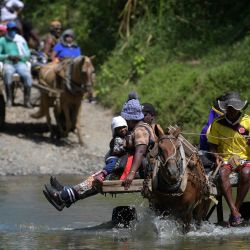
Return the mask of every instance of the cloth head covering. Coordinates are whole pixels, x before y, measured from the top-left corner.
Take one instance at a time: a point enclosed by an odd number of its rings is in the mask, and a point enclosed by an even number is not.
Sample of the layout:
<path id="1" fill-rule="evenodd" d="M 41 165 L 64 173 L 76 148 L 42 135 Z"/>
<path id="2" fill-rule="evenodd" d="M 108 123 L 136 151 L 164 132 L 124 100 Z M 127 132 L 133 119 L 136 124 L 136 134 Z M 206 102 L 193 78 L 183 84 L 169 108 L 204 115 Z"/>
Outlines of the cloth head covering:
<path id="1" fill-rule="evenodd" d="M 149 113 L 153 116 L 156 116 L 156 111 L 154 107 L 151 103 L 143 103 L 142 106 L 142 111 L 145 115 L 145 113 Z"/>
<path id="2" fill-rule="evenodd" d="M 133 120 L 138 121 L 143 119 L 144 117 L 144 115 L 142 111 L 142 107 L 138 99 L 138 96 L 136 92 L 131 92 L 128 97 L 128 98 L 127 102 L 123 105 L 123 108 L 121 112 L 121 116 L 126 120 Z"/>
<path id="3" fill-rule="evenodd" d="M 12 21 L 11 21 L 7 23 L 7 29 L 11 29 L 16 28 L 17 30 L 17 26 L 16 22 Z"/>
<path id="4" fill-rule="evenodd" d="M 239 111 L 245 109 L 247 107 L 248 101 L 246 100 L 241 100 L 240 95 L 238 92 L 229 92 L 224 96 L 225 100 L 224 101 L 222 100 L 218 100 L 218 102 L 220 109 L 224 111 L 230 106 L 234 108 L 234 109 Z"/>
<path id="5" fill-rule="evenodd" d="M 121 116 L 115 116 L 117 117 L 113 117 L 112 119 L 111 126 L 112 134 L 114 137 L 115 133 L 115 128 L 122 127 L 127 127 L 127 123 L 125 119 Z"/>
<path id="6" fill-rule="evenodd" d="M 62 34 L 62 36 L 63 40 L 66 36 L 70 36 L 74 38 L 74 31 L 72 29 L 69 29 L 65 30 Z"/>
<path id="7" fill-rule="evenodd" d="M 74 31 L 72 29 L 69 29 L 65 30 L 62 34 L 60 38 L 60 43 L 64 45 L 65 46 L 69 46 L 69 44 L 66 43 L 65 38 L 67 36 L 71 36 L 74 40 Z M 76 42 L 73 41 L 72 44 L 70 44 L 70 47 L 76 47 L 78 46 Z"/>

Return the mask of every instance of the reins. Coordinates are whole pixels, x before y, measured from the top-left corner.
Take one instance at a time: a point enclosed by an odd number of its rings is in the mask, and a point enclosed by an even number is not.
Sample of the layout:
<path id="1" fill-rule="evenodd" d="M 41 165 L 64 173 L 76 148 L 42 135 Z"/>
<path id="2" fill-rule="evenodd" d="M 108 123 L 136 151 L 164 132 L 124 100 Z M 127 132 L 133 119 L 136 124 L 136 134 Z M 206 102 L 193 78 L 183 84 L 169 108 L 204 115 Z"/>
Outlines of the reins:
<path id="1" fill-rule="evenodd" d="M 174 149 L 174 153 L 164 160 L 162 158 L 162 151 L 161 147 L 160 150 L 158 152 L 157 159 L 160 163 L 159 168 L 160 169 L 164 168 L 167 164 L 169 160 L 174 160 L 175 162 L 180 175 L 178 179 L 177 184 L 180 183 L 180 182 L 185 171 L 187 166 L 186 158 L 184 148 L 181 141 L 179 141 L 180 143 L 179 149 L 180 155 L 180 159 L 178 159 L 176 158 L 177 152 L 177 148 L 175 144 L 174 145 L 173 140 L 177 140 L 179 139 L 171 135 L 163 135 L 159 140 L 160 143 L 163 140 L 169 140 L 171 143 Z M 167 183 L 170 184 L 169 181 L 164 178 Z"/>
<path id="2" fill-rule="evenodd" d="M 177 149 L 173 142 L 173 140 L 177 140 L 179 139 L 171 135 L 165 135 L 161 137 L 160 137 L 158 142 L 161 142 L 163 140 L 169 140 L 174 148 L 174 153 L 166 159 L 164 160 L 166 161 L 163 161 L 161 155 L 160 156 L 159 151 L 157 157 L 160 162 L 164 168 L 165 164 L 166 165 L 169 160 L 171 160 L 171 159 L 176 161 L 177 163 L 176 157 L 175 157 L 177 153 Z M 180 141 L 180 150 L 182 161 L 184 158 L 184 160 L 186 159 L 184 149 L 182 144 Z"/>

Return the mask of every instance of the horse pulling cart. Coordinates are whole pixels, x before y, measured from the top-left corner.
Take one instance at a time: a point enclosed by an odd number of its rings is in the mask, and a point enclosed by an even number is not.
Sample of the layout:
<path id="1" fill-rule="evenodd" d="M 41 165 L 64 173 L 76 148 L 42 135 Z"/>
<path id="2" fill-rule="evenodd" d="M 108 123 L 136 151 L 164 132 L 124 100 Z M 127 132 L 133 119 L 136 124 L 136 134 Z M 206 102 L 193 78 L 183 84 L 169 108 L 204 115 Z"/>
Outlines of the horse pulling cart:
<path id="1" fill-rule="evenodd" d="M 150 207 L 161 215 L 170 214 L 175 216 L 182 221 L 184 226 L 183 230 L 188 232 L 191 219 L 199 223 L 203 220 L 209 220 L 214 211 L 217 210 L 217 223 L 222 224 L 224 221 L 222 196 L 219 185 L 216 177 L 218 172 L 219 166 L 209 175 L 205 175 L 204 171 L 199 169 L 201 161 L 195 157 L 198 155 L 197 149 L 186 140 L 181 134 L 175 135 L 176 127 L 170 126 L 170 134 L 162 138 L 159 143 L 163 140 L 165 145 L 160 145 L 156 163 L 153 174 L 150 178 L 142 179 L 135 179 L 128 190 L 124 190 L 123 181 L 105 181 L 99 191 L 104 194 L 116 194 L 140 192 L 144 198 L 148 199 Z M 167 145 L 168 141 L 174 145 L 176 155 L 178 155 L 178 147 L 183 146 L 185 154 L 180 153 L 180 161 L 185 162 L 186 158 L 186 168 L 177 175 L 180 182 L 176 188 L 172 189 L 175 185 L 170 185 L 170 182 L 167 178 L 167 172 L 164 172 L 167 165 L 166 158 L 160 158 L 164 155 L 161 151 L 167 150 L 163 147 Z M 124 224 L 128 224 L 128 220 L 136 219 L 136 212 L 134 207 L 123 207 L 116 207 L 113 211 L 112 219 L 117 225 L 117 220 Z M 242 206 L 241 211 L 243 218 L 249 219 L 249 202 L 244 202 Z M 232 175 L 231 182 L 236 188 L 237 184 L 237 178 Z M 180 143 L 176 143 L 177 137 Z M 210 207 L 211 201 L 214 202 Z"/>
<path id="2" fill-rule="evenodd" d="M 39 108 L 38 112 L 32 115 L 33 118 L 40 118 L 46 116 L 48 126 L 52 137 L 56 135 L 57 138 L 63 137 L 67 137 L 70 132 L 76 129 L 80 145 L 84 144 L 83 143 L 81 125 L 80 123 L 81 107 L 84 94 L 88 94 L 89 101 L 92 97 L 92 90 L 94 82 L 94 68 L 91 57 L 84 56 L 80 56 L 73 59 L 65 60 L 58 64 L 54 63 L 47 64 L 40 67 L 38 75 L 38 84 L 34 84 L 33 86 L 39 89 L 41 93 Z M 56 131 L 53 129 L 49 110 L 52 106 L 56 124 Z"/>

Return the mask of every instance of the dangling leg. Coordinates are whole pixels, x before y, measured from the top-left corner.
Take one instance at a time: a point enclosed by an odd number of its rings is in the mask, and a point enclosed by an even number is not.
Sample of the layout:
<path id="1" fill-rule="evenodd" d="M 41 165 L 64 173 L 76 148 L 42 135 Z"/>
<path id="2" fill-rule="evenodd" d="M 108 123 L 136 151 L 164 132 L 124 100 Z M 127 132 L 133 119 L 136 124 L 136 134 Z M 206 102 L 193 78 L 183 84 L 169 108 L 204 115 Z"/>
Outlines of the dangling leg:
<path id="1" fill-rule="evenodd" d="M 43 190 L 43 192 L 48 201 L 59 211 L 62 211 L 65 206 L 69 207 L 78 200 L 87 198 L 96 194 L 99 193 L 96 186 L 95 185 L 96 182 L 101 183 L 103 183 L 102 182 L 106 176 L 106 172 L 103 170 L 96 173 L 89 177 L 84 181 L 72 187 L 68 186 L 64 186 L 60 183 L 59 183 L 55 177 L 50 177 L 50 182 L 51 186 L 45 185 L 45 190 Z"/>

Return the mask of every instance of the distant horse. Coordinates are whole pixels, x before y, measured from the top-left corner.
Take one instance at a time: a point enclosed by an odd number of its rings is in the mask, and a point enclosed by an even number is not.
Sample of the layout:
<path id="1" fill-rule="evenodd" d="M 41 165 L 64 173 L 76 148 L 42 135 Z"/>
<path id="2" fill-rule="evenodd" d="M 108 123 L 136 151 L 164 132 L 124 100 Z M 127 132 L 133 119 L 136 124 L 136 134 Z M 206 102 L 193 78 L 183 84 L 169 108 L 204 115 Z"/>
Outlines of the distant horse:
<path id="1" fill-rule="evenodd" d="M 169 134 L 160 137 L 158 147 L 158 154 L 152 180 L 152 188 L 149 192 L 147 185 L 147 180 L 144 185 L 144 196 L 149 199 L 150 207 L 164 215 L 173 215 L 184 223 L 184 229 L 188 231 L 192 219 L 196 220 L 199 224 L 205 217 L 208 198 L 209 189 L 204 170 L 197 153 L 195 151 L 189 158 L 185 154 L 183 143 L 178 137 L 178 135 Z"/>
<path id="2" fill-rule="evenodd" d="M 58 64 L 52 63 L 42 66 L 39 71 L 38 81 L 41 86 L 48 87 L 52 91 L 41 91 L 41 97 L 39 111 L 31 116 L 35 118 L 39 118 L 46 116 L 48 125 L 53 136 L 54 132 L 52 128 L 49 106 L 53 106 L 54 112 L 60 137 L 67 137 L 69 132 L 76 129 L 80 144 L 83 144 L 82 134 L 80 121 L 81 105 L 85 92 L 90 100 L 92 97 L 92 91 L 94 80 L 94 67 L 92 63 L 92 58 L 85 56 L 80 56 L 73 59 L 66 60 Z M 66 80 L 66 75 L 67 67 L 70 67 L 70 84 Z"/>

